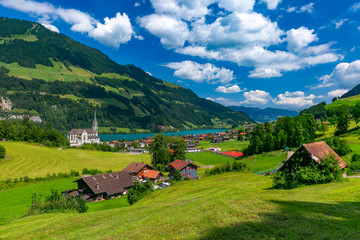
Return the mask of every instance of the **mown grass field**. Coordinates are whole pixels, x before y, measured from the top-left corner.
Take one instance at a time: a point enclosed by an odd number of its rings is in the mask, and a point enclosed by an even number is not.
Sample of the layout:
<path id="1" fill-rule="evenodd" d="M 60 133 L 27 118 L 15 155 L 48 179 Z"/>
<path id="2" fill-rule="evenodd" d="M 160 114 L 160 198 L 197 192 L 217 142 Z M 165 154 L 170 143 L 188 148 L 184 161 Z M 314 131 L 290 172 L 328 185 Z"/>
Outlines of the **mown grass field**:
<path id="1" fill-rule="evenodd" d="M 244 159 L 240 160 L 247 164 L 248 167 L 251 172 L 262 172 L 274 170 L 283 160 L 286 160 L 287 152 L 281 151 L 271 151 L 273 152 L 264 153 L 243 158 Z"/>
<path id="2" fill-rule="evenodd" d="M 242 151 L 249 145 L 249 141 L 239 141 L 235 140 L 233 141 L 227 141 L 220 143 L 212 143 L 209 141 L 202 141 L 200 142 L 200 146 L 197 147 L 199 148 L 208 149 L 211 147 L 217 147 L 221 148 L 221 151 Z"/>
<path id="3" fill-rule="evenodd" d="M 360 101 L 360 95 L 355 95 L 357 96 L 352 96 L 347 98 L 339 99 L 332 103 L 325 106 L 325 109 L 328 109 L 338 107 L 342 107 L 346 106 L 351 107 L 355 105 L 356 105 L 356 103 Z"/>
<path id="4" fill-rule="evenodd" d="M 0 180 L 4 180 L 8 178 L 17 178 L 27 176 L 32 177 L 43 177 L 48 173 L 68 173 L 71 169 L 80 171 L 84 168 L 93 169 L 95 168 L 103 171 L 110 170 L 116 171 L 124 169 L 130 162 L 141 162 L 150 163 L 150 155 L 146 154 L 138 155 L 134 155 L 123 153 L 100 152 L 72 149 L 66 149 L 60 150 L 37 145 L 17 142 L 1 142 L 0 144 L 5 147 L 7 153 L 10 157 L 0 161 Z"/>
<path id="5" fill-rule="evenodd" d="M 360 212 L 360 179 L 355 179 L 345 182 L 303 187 L 291 190 L 279 190 L 271 189 L 271 178 L 260 176 L 250 173 L 229 173 L 220 175 L 207 177 L 196 181 L 182 182 L 160 191 L 155 191 L 132 206 L 128 207 L 111 208 L 82 214 L 74 213 L 58 213 L 46 214 L 22 218 L 0 226 L 0 238 L 9 239 L 73 239 L 223 239 L 360 239 L 360 234 L 359 230 L 360 226 L 359 216 Z"/>
<path id="6" fill-rule="evenodd" d="M 218 165 L 225 164 L 228 162 L 232 162 L 235 160 L 232 158 L 216 154 L 206 151 L 207 152 L 188 153 L 186 153 L 186 157 L 194 161 L 196 162 L 194 163 L 201 163 L 198 165 Z"/>

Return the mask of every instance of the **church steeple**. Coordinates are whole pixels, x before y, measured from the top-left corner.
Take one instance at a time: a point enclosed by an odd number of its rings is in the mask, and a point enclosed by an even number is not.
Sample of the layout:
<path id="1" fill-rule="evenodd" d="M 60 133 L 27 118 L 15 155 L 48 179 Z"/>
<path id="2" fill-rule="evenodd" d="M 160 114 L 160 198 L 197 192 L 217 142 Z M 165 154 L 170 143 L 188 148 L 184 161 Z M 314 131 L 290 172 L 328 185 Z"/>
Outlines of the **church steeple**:
<path id="1" fill-rule="evenodd" d="M 98 133 L 98 125 L 96 117 L 96 111 L 95 109 L 94 116 L 94 120 L 92 126 L 92 127 L 96 132 L 97 135 Z"/>

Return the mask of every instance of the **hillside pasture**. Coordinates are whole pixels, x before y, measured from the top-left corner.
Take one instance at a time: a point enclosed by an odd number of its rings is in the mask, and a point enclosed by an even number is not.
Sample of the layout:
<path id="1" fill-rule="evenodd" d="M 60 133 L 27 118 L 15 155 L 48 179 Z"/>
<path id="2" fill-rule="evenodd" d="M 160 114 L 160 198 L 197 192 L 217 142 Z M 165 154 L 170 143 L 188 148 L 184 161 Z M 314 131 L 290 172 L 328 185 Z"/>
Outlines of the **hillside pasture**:
<path id="1" fill-rule="evenodd" d="M 269 171 L 273 170 L 280 165 L 283 160 L 286 160 L 287 152 L 281 151 L 271 151 L 271 152 L 254 155 L 246 157 L 240 160 L 247 164 L 248 167 L 251 172 L 262 172 Z"/>
<path id="2" fill-rule="evenodd" d="M 186 153 L 186 158 L 188 158 L 195 162 L 196 163 L 201 163 L 198 165 L 217 165 L 226 164 L 227 162 L 231 162 L 230 163 L 234 161 L 234 159 L 229 157 L 224 156 L 208 151 L 204 151 L 206 152 L 188 153 Z"/>
<path id="3" fill-rule="evenodd" d="M 271 189 L 271 178 L 260 176 L 250 173 L 228 173 L 204 178 L 199 180 L 182 182 L 160 191 L 156 191 L 148 195 L 132 206 L 116 208 L 81 214 L 75 213 L 59 213 L 45 214 L 17 219 L 8 224 L 0 225 L 0 238 L 9 239 L 44 239 L 50 236 L 54 239 L 162 239 L 331 239 L 360 239 L 358 216 L 360 212 L 359 197 L 360 179 L 352 179 L 347 182 L 308 186 L 290 190 L 279 190 Z"/>
<path id="4" fill-rule="evenodd" d="M 81 172 L 82 168 L 97 169 L 104 171 L 109 170 L 118 171 L 124 169 L 130 162 L 141 162 L 150 163 L 150 155 L 148 154 L 135 155 L 123 153 L 102 152 L 73 149 L 66 149 L 60 150 L 32 144 L 17 142 L 2 142 L 1 145 L 5 146 L 7 154 L 11 157 L 0 161 L 0 180 L 4 180 L 8 178 L 17 178 L 27 176 L 32 178 L 37 177 L 43 177 L 47 175 L 47 173 L 67 173 L 73 169 Z"/>

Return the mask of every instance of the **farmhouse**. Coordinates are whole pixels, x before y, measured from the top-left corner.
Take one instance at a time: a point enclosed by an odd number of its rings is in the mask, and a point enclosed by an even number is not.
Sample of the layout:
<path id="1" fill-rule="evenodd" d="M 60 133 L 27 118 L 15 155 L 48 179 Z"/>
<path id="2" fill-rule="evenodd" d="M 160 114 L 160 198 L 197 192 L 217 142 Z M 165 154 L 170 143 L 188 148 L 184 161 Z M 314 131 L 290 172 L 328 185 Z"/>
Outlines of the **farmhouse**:
<path id="1" fill-rule="evenodd" d="M 348 166 L 347 165 L 341 157 L 331 148 L 324 141 L 320 141 L 322 142 L 319 142 L 304 144 L 292 154 L 288 154 L 288 160 L 279 168 L 280 172 L 283 169 L 288 168 L 292 168 L 297 165 L 304 166 L 308 164 L 313 161 L 317 162 L 320 166 L 321 165 L 321 161 L 330 155 L 334 156 L 334 157 L 338 162 L 339 166 L 343 169 Z"/>
<path id="2" fill-rule="evenodd" d="M 197 170 L 198 166 L 189 161 L 177 160 L 173 161 L 175 162 L 170 163 L 167 167 L 168 167 L 170 171 L 169 176 L 171 179 L 174 175 L 176 170 L 179 170 L 182 176 L 182 181 L 185 177 L 189 177 L 191 179 L 197 179 Z"/>
<path id="3" fill-rule="evenodd" d="M 154 181 L 155 182 L 161 180 L 162 180 L 162 175 L 160 171 L 154 171 L 152 166 L 149 165 L 144 163 L 132 162 L 127 167 L 122 170 L 125 172 L 127 172 L 132 175 L 135 176 L 137 180 L 142 181 L 148 179 L 150 179 Z"/>
<path id="4" fill-rule="evenodd" d="M 100 143 L 100 139 L 98 136 L 98 126 L 96 118 L 96 111 L 94 114 L 94 121 L 92 127 L 92 129 L 73 129 L 68 133 L 67 137 L 70 143 L 70 146 L 80 146 L 86 143 L 95 143 L 99 144 Z"/>
<path id="5" fill-rule="evenodd" d="M 78 185 L 78 189 L 69 193 L 72 195 L 79 195 L 83 197 L 87 202 L 94 201 L 98 201 L 106 199 L 110 199 L 116 197 L 121 196 L 127 193 L 128 189 L 133 186 L 134 178 L 128 172 L 120 171 L 121 172 L 116 172 L 101 174 L 97 175 L 85 176 L 80 179 L 75 181 Z"/>

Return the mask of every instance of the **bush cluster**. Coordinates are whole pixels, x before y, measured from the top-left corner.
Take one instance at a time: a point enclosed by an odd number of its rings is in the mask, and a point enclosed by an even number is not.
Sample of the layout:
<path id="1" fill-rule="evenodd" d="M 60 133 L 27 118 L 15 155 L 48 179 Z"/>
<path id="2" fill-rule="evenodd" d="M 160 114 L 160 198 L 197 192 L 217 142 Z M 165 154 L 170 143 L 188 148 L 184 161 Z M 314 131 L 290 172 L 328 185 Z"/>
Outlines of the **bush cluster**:
<path id="1" fill-rule="evenodd" d="M 0 159 L 5 157 L 6 153 L 6 151 L 5 146 L 4 148 L 1 144 L 0 146 Z"/>
<path id="2" fill-rule="evenodd" d="M 346 174 L 351 175 L 355 174 L 355 171 L 360 171 L 360 155 L 358 154 L 354 154 L 351 159 L 351 164 L 350 162 L 349 167 Z"/>
<path id="3" fill-rule="evenodd" d="M 314 161 L 310 162 L 308 165 L 304 166 L 297 165 L 292 168 L 286 168 L 275 174 L 273 178 L 273 184 L 274 188 L 281 189 L 290 189 L 305 185 L 321 184 L 326 183 L 342 180 L 342 169 L 338 166 L 338 161 L 331 155 L 326 158 L 321 160 L 321 165 L 320 165 Z"/>
<path id="4" fill-rule="evenodd" d="M 234 161 L 233 164 L 230 164 L 228 161 L 226 165 L 220 166 L 215 167 L 211 169 L 210 170 L 206 169 L 205 174 L 205 176 L 216 175 L 228 172 L 235 172 L 240 171 L 246 168 L 246 164 L 242 162 L 238 161 Z"/>
<path id="5" fill-rule="evenodd" d="M 152 191 L 153 191 L 153 187 L 151 181 L 147 181 L 144 183 L 138 182 L 140 181 L 135 181 L 133 186 L 128 192 L 127 199 L 129 203 L 130 204 L 132 205 L 138 201 L 148 193 Z"/>
<path id="6" fill-rule="evenodd" d="M 27 215 L 34 215 L 43 213 L 58 212 L 75 211 L 81 213 L 87 212 L 88 208 L 84 199 L 80 197 L 75 197 L 68 195 L 61 195 L 58 190 L 51 189 L 51 193 L 43 199 L 41 198 L 41 194 L 34 193 L 32 196 L 32 200 L 30 208 L 28 210 Z"/>

